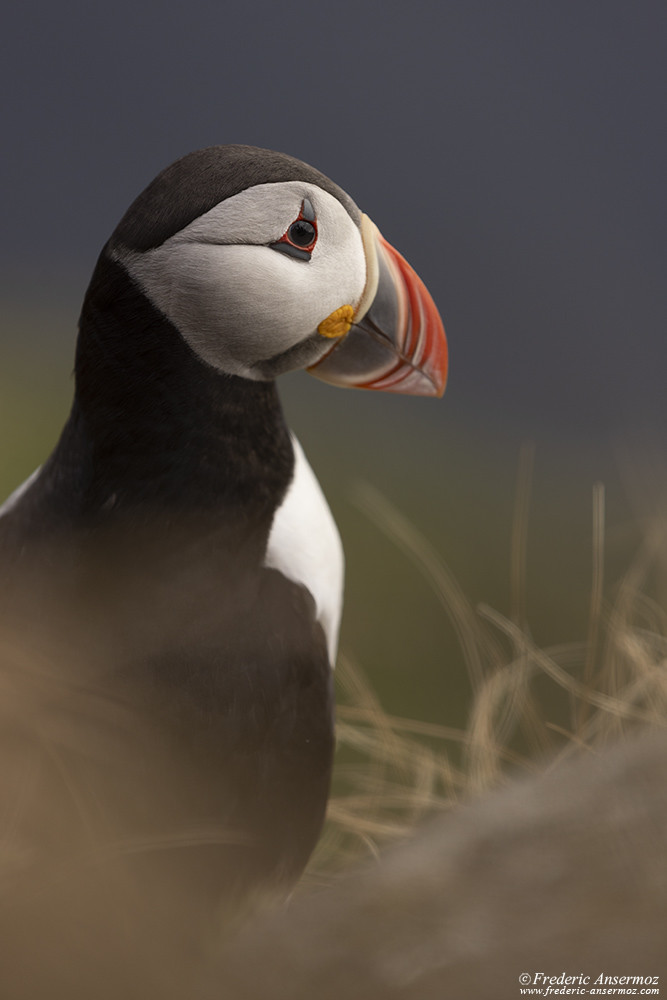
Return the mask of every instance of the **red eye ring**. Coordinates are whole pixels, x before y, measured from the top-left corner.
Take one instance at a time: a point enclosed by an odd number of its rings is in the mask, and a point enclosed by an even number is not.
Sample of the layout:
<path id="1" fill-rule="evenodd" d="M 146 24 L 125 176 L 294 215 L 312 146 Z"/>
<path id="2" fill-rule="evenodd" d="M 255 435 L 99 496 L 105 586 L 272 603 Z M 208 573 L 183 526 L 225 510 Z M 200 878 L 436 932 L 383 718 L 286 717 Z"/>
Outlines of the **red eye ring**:
<path id="1" fill-rule="evenodd" d="M 312 251 L 317 239 L 317 229 L 313 224 L 304 219 L 296 219 L 290 226 L 283 238 L 298 248 L 305 250 Z"/>
<path id="2" fill-rule="evenodd" d="M 318 233 L 315 213 L 310 200 L 306 198 L 302 203 L 298 217 L 292 222 L 280 240 L 270 244 L 271 248 L 296 258 L 308 261 L 317 241 Z"/>

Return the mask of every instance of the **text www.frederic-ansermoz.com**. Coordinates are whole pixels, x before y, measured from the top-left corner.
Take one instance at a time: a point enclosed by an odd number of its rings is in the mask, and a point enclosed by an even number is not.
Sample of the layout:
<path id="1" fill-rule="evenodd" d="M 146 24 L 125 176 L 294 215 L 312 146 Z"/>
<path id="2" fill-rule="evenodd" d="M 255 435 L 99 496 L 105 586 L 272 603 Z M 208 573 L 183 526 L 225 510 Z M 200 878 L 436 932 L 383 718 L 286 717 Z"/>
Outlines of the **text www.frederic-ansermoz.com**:
<path id="1" fill-rule="evenodd" d="M 563 972 L 558 975 L 550 975 L 543 972 L 524 972 L 518 977 L 520 985 L 519 996 L 550 996 L 554 997 L 565 996 L 660 996 L 659 976 L 649 975 L 612 975 L 602 972 L 597 975 L 588 975 L 581 973 L 574 975 Z"/>

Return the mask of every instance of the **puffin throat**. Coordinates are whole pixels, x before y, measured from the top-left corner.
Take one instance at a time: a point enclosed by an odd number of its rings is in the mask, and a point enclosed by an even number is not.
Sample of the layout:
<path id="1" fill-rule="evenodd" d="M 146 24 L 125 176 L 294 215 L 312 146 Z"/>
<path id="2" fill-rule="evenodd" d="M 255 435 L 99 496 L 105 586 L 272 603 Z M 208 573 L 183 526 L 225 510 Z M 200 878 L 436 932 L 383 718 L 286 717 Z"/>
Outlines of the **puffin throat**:
<path id="1" fill-rule="evenodd" d="M 160 507 L 196 509 L 230 506 L 247 511 L 248 517 L 269 517 L 290 482 L 293 465 L 293 451 L 274 381 L 251 381 L 216 371 L 197 356 L 170 321 L 157 311 L 121 267 L 101 254 L 82 308 L 75 369 L 76 379 L 75 406 L 81 416 L 92 459 L 91 503 L 103 504 L 111 493 L 127 504 L 150 503 Z"/>

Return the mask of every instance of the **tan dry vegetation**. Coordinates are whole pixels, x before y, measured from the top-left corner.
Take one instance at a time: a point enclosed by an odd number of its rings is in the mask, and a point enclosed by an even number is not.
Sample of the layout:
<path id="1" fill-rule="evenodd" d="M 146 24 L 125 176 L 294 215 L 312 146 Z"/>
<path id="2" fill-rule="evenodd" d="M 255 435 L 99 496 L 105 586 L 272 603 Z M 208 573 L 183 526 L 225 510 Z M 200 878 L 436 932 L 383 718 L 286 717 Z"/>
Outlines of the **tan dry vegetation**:
<path id="1" fill-rule="evenodd" d="M 485 604 L 473 608 L 443 560 L 420 531 L 371 486 L 359 486 L 356 499 L 359 506 L 425 577 L 456 632 L 470 683 L 470 711 L 467 726 L 462 729 L 387 715 L 359 665 L 349 655 L 339 658 L 338 743 L 358 756 L 355 762 L 342 765 L 337 775 L 343 788 L 331 801 L 327 827 L 310 874 L 348 863 L 367 852 L 375 856 L 382 845 L 407 836 L 430 814 L 447 809 L 472 795 L 480 794 L 522 773 L 542 774 L 579 751 L 596 754 L 611 743 L 636 734 L 638 730 L 667 727 L 667 613 L 651 594 L 655 573 L 664 567 L 667 556 L 667 523 L 656 517 L 646 523 L 643 542 L 623 577 L 605 600 L 604 571 L 605 501 L 603 485 L 594 486 L 592 503 L 591 590 L 587 636 L 548 648 L 540 648 L 531 637 L 526 615 L 526 548 L 533 452 L 526 446 L 520 459 L 511 550 L 512 610 L 510 618 Z"/>
<path id="2" fill-rule="evenodd" d="M 504 785 L 512 796 L 518 771 L 540 776 L 554 773 L 560 786 L 576 788 L 577 770 L 562 771 L 563 760 L 605 759 L 606 749 L 650 728 L 664 730 L 667 704 L 667 615 L 651 594 L 655 569 L 665 562 L 667 535 L 664 524 L 654 522 L 620 585 L 604 600 L 604 494 L 596 487 L 593 506 L 592 593 L 587 637 L 546 650 L 533 643 L 525 616 L 525 561 L 530 452 L 522 459 L 512 550 L 513 609 L 509 618 L 487 607 L 472 608 L 440 557 L 412 524 L 368 486 L 359 491 L 358 503 L 427 578 L 457 632 L 470 679 L 471 709 L 465 729 L 389 716 L 351 657 L 342 657 L 339 667 L 340 704 L 338 721 L 341 761 L 325 834 L 293 908 L 295 933 L 309 912 L 325 926 L 329 891 L 336 925 L 347 898 L 332 873 L 378 856 L 392 842 L 409 840 L 413 858 L 420 849 L 419 825 L 435 812 L 451 818 L 454 827 L 466 813 L 454 807 L 480 794 L 481 834 L 492 829 L 495 806 L 488 790 Z M 216 995 L 228 967 L 236 978 L 235 996 L 266 997 L 266 986 L 242 990 L 233 943 L 211 985 L 210 966 L 222 944 L 214 927 L 203 933 L 198 899 L 179 881 L 156 877 L 149 859 L 195 845 L 224 843 L 231 831 L 171 829 L 161 786 L 152 787 L 145 803 L 149 820 L 142 834 L 124 822 L 124 784 L 136 761 L 146 754 L 159 758 L 170 803 L 184 776 L 140 713 L 114 701 L 67 652 L 67 635 L 55 650 L 6 631 L 0 650 L 0 802 L 0 936 L 2 996 L 12 1000 L 52 997 L 192 997 Z M 317 936 L 304 977 L 304 995 L 316 988 Z M 266 931 L 266 969 L 276 960 L 275 933 Z M 261 956 L 264 941 L 261 919 L 251 943 Z M 359 869 L 373 891 L 373 863 Z M 323 885 L 310 911 L 308 886 Z M 290 913 L 280 917 L 282 935 L 289 933 Z M 536 867 L 527 865 L 527 892 Z M 341 936 L 339 962 L 345 962 L 345 944 Z M 406 915 L 422 904 L 411 898 Z M 624 849 L 635 850 L 624 831 Z M 428 996 L 408 990 L 400 996 Z M 332 942 L 321 940 L 328 955 Z"/>

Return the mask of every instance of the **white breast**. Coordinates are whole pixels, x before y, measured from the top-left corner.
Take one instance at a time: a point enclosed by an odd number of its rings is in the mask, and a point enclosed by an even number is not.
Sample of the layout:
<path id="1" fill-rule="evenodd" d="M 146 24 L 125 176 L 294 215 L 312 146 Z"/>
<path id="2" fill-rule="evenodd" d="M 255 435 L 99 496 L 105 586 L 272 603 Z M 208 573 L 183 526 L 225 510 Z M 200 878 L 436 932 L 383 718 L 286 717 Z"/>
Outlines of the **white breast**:
<path id="1" fill-rule="evenodd" d="M 331 665 L 335 663 L 343 599 L 344 557 L 339 533 L 322 491 L 297 439 L 292 436 L 295 458 L 293 478 L 282 504 L 275 513 L 269 537 L 265 559 L 265 566 L 278 570 L 287 578 L 306 587 L 315 601 L 317 618 L 325 632 Z"/>
<path id="2" fill-rule="evenodd" d="M 340 536 L 324 495 L 297 439 L 292 436 L 295 459 L 293 477 L 282 504 L 275 513 L 266 550 L 265 565 L 278 570 L 287 578 L 306 587 L 315 601 L 317 618 L 325 631 L 331 665 L 335 663 L 343 601 L 344 557 Z M 13 509 L 37 478 L 41 469 L 38 468 L 0 507 L 0 517 Z"/>

